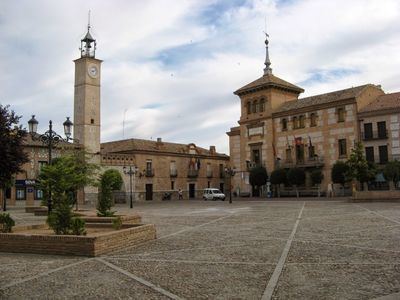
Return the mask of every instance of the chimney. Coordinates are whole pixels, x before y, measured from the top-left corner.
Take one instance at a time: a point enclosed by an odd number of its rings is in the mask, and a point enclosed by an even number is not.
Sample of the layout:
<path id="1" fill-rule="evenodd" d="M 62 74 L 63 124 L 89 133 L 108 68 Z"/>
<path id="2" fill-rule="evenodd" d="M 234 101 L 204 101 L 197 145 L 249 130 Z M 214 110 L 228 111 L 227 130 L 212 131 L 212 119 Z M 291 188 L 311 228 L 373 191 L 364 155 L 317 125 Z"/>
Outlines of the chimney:
<path id="1" fill-rule="evenodd" d="M 209 150 L 211 155 L 215 154 L 216 153 L 216 149 L 215 146 L 210 146 Z"/>

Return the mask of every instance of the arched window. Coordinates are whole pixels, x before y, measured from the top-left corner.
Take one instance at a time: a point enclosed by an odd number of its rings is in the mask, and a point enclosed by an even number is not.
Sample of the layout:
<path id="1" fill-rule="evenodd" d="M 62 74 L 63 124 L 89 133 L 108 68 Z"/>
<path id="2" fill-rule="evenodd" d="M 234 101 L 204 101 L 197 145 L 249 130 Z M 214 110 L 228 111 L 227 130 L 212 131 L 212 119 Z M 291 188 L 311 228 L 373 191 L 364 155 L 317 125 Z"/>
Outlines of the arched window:
<path id="1" fill-rule="evenodd" d="M 304 128 L 305 126 L 305 117 L 304 115 L 300 115 L 299 120 L 299 128 Z"/>
<path id="2" fill-rule="evenodd" d="M 256 99 L 253 103 L 253 108 L 252 112 L 254 113 L 258 112 L 258 102 Z"/>
<path id="3" fill-rule="evenodd" d="M 297 129 L 298 127 L 298 121 L 297 117 L 293 117 L 292 119 L 292 123 L 293 129 Z"/>
<path id="4" fill-rule="evenodd" d="M 265 110 L 265 100 L 263 97 L 260 101 L 259 110 L 260 112 L 264 112 Z"/>
<path id="5" fill-rule="evenodd" d="M 247 114 L 251 114 L 251 103 L 249 100 L 247 103 Z"/>

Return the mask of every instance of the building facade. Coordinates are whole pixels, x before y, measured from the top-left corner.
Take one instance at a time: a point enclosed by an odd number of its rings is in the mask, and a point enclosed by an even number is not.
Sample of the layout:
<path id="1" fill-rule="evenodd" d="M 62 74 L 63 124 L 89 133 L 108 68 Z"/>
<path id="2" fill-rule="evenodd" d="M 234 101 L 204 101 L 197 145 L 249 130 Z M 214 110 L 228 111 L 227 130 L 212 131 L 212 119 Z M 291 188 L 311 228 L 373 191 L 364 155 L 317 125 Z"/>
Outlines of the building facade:
<path id="1" fill-rule="evenodd" d="M 228 133 L 230 144 L 230 156 L 232 165 L 236 168 L 237 173 L 234 179 L 234 187 L 238 192 L 248 194 L 253 192 L 249 183 L 249 170 L 255 166 L 264 166 L 269 174 L 278 167 L 287 169 L 295 167 L 303 168 L 306 173 L 306 186 L 311 187 L 310 173 L 315 169 L 320 169 L 325 177 L 322 183 L 322 189 L 326 189 L 331 180 L 331 168 L 336 161 L 347 159 L 355 142 L 360 141 L 366 142 L 366 153 L 369 158 L 379 152 L 383 162 L 397 158 L 399 153 L 397 148 L 393 150 L 393 145 L 398 148 L 398 113 L 393 113 L 387 108 L 376 111 L 377 103 L 388 103 L 387 99 L 398 98 L 398 94 L 386 94 L 379 85 L 368 84 L 328 93 L 304 98 L 298 97 L 305 90 L 273 75 L 270 66 L 268 51 L 268 40 L 266 40 L 267 52 L 264 73 L 262 77 L 248 84 L 234 92 L 241 100 L 241 114 L 238 127 L 232 127 Z M 392 107 L 399 108 L 399 103 L 393 100 Z M 370 128 L 368 132 L 367 141 L 365 138 L 365 128 Z M 371 154 L 371 146 L 376 150 Z M 372 130 L 371 123 L 375 124 Z"/>

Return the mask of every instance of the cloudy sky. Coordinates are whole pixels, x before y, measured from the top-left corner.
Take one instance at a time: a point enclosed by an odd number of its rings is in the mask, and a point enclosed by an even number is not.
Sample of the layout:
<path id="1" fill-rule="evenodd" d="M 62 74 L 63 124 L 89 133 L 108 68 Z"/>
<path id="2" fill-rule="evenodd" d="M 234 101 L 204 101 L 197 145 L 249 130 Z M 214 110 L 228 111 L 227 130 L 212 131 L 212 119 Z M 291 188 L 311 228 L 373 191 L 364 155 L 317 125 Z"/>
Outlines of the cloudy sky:
<path id="1" fill-rule="evenodd" d="M 270 37 L 270 55 L 274 74 L 306 89 L 303 97 L 367 83 L 381 84 L 386 92 L 400 91 L 400 1 L 395 0 L 188 0 L 106 1 L 0 0 L 0 104 L 9 104 L 22 117 L 25 124 L 33 113 L 39 121 L 39 130 L 43 131 L 51 118 L 60 134 L 65 116 L 73 116 L 74 59 L 78 58 L 80 41 L 86 31 L 88 10 L 91 10 L 92 33 L 98 44 L 96 57 L 103 60 L 101 109 L 102 115 L 102 142 L 123 139 L 123 120 L 125 119 L 124 138 L 155 139 L 160 136 L 166 141 L 187 143 L 193 142 L 202 147 L 217 146 L 217 151 L 228 153 L 228 139 L 225 132 L 236 125 L 240 115 L 239 98 L 231 93 L 235 90 L 261 76 L 265 54 L 264 39 L 265 19 Z"/>

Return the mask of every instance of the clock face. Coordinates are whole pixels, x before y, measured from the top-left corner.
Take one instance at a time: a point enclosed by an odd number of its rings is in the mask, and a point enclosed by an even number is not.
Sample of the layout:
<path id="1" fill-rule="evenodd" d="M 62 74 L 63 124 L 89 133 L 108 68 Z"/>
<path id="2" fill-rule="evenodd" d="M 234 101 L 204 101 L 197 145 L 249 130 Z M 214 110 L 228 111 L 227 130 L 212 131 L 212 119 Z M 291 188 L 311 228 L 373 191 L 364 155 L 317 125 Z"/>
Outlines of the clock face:
<path id="1" fill-rule="evenodd" d="M 96 78 L 98 74 L 98 70 L 96 66 L 95 65 L 91 65 L 90 67 L 89 65 L 88 72 L 89 76 L 94 77 L 92 78 Z"/>

